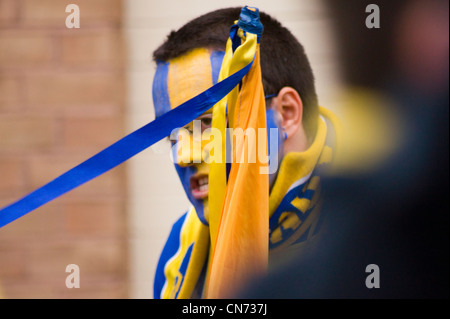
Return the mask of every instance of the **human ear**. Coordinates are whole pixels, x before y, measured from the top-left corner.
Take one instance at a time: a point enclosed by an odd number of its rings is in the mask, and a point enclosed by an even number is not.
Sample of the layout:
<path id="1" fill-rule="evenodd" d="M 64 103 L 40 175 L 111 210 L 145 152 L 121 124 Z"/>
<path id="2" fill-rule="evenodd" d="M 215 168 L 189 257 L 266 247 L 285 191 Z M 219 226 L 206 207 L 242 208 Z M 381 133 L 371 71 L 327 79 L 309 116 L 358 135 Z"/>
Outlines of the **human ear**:
<path id="1" fill-rule="evenodd" d="M 290 87 L 283 87 L 279 92 L 277 97 L 273 99 L 273 103 L 278 111 L 282 118 L 281 125 L 287 137 L 288 138 L 294 135 L 302 126 L 303 104 L 299 94 L 296 90 Z"/>

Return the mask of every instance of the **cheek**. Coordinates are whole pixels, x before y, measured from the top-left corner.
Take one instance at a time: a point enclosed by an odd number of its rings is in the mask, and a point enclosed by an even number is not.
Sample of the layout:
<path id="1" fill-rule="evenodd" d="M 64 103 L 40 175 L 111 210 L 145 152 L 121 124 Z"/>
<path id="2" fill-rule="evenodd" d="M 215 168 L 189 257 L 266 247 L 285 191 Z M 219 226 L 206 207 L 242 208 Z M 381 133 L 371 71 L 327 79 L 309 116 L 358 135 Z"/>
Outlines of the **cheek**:
<path id="1" fill-rule="evenodd" d="M 277 130 L 276 139 L 277 137 L 278 147 L 278 155 L 282 154 L 283 149 L 284 141 L 283 131 L 281 127 L 281 118 L 278 113 L 271 109 L 270 109 L 266 111 L 267 127 L 268 138 L 269 148 L 269 156 L 275 154 L 271 154 L 271 148 L 273 152 L 273 150 L 271 146 L 274 141 L 272 140 L 275 136 L 275 134 L 271 134 L 271 130 L 275 129 Z"/>
<path id="2" fill-rule="evenodd" d="M 196 174 L 197 170 L 194 166 L 189 166 L 183 167 L 175 163 L 175 167 L 180 180 L 184 188 L 187 192 L 190 188 L 190 177 Z"/>
<path id="3" fill-rule="evenodd" d="M 209 173 L 209 164 L 203 162 L 201 163 L 196 165 L 197 173 L 202 174 L 208 175 Z"/>
<path id="4" fill-rule="evenodd" d="M 203 162 L 198 164 L 187 166 L 181 166 L 175 163 L 175 167 L 180 180 L 183 186 L 186 190 L 190 189 L 190 179 L 193 175 L 198 174 L 203 174 L 208 175 L 209 171 L 209 165 Z"/>

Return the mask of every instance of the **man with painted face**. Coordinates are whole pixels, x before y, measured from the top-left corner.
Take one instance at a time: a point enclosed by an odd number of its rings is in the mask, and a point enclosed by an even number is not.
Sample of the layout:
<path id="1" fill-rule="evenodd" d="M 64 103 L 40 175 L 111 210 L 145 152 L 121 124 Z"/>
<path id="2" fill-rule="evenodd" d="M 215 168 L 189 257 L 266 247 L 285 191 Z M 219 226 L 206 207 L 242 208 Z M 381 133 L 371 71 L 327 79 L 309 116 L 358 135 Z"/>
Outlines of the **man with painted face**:
<path id="1" fill-rule="evenodd" d="M 330 162 L 333 153 L 331 141 L 335 139 L 334 116 L 327 110 L 319 107 L 312 70 L 303 48 L 293 35 L 277 21 L 260 11 L 260 19 L 264 29 L 260 42 L 262 79 L 266 100 L 267 128 L 279 128 L 278 147 L 278 170 L 269 176 L 269 263 L 275 260 L 274 254 L 296 248 L 296 254 L 315 240 L 320 228 L 320 168 Z M 157 68 L 153 84 L 153 96 L 156 118 L 209 88 L 217 83 L 231 24 L 239 18 L 241 8 L 230 8 L 215 11 L 192 20 L 177 31 L 173 31 L 153 55 Z M 154 298 L 203 298 L 209 251 L 208 214 L 208 180 L 209 168 L 205 160 L 205 151 L 188 153 L 176 156 L 175 167 L 192 206 L 174 225 L 162 253 L 157 267 L 154 285 Z M 198 118 L 202 132 L 212 125 L 212 108 Z M 188 132 L 194 130 L 195 124 L 191 123 L 186 127 Z"/>

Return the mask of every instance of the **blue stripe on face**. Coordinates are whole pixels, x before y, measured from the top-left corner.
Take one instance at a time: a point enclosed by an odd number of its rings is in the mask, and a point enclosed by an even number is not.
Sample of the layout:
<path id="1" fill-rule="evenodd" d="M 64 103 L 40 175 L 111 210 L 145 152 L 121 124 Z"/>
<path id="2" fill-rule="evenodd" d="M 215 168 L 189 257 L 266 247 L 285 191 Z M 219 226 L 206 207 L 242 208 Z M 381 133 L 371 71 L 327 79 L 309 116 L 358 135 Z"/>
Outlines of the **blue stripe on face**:
<path id="1" fill-rule="evenodd" d="M 157 66 L 156 72 L 154 78 L 152 91 L 153 101 L 155 112 L 155 117 L 158 117 L 167 112 L 171 110 L 171 105 L 169 96 L 168 91 L 168 84 L 167 80 L 168 76 L 169 65 L 168 61 L 167 63 L 160 62 Z"/>
<path id="2" fill-rule="evenodd" d="M 189 200 L 194 207 L 196 212 L 199 219 L 204 225 L 208 225 L 208 221 L 206 220 L 205 211 L 205 205 L 207 205 L 207 201 L 199 200 L 195 199 L 192 195 L 190 184 L 190 178 L 196 174 L 198 170 L 196 165 L 188 166 L 183 167 L 175 163 L 175 168 L 180 180 L 184 190 Z"/>
<path id="3" fill-rule="evenodd" d="M 268 146 L 272 145 L 271 143 L 271 139 L 270 128 L 274 128 L 278 129 L 278 153 L 277 155 L 273 154 L 271 154 L 271 148 L 270 146 L 268 150 L 269 160 L 269 164 L 272 157 L 273 156 L 278 156 L 279 162 L 281 161 L 284 142 L 283 131 L 279 119 L 277 119 L 276 112 L 272 109 L 267 109 L 266 112 L 267 131 L 268 137 Z"/>
<path id="4" fill-rule="evenodd" d="M 212 52 L 210 57 L 212 74 L 212 81 L 215 85 L 218 81 L 222 63 L 225 53 L 224 51 L 215 51 L 213 52 Z"/>
<path id="5" fill-rule="evenodd" d="M 271 164 L 274 163 L 273 165 L 277 165 L 277 170 L 269 175 L 269 184 L 271 188 L 277 176 L 278 168 L 282 160 L 283 156 L 284 142 L 283 131 L 281 127 L 280 119 L 277 117 L 276 112 L 272 109 L 267 109 L 266 112 L 267 129 L 268 141 L 268 145 L 269 167 L 271 167 Z M 277 145 L 273 143 L 275 142 L 270 139 L 274 137 L 271 133 L 271 129 L 278 129 L 277 141 Z M 278 145 L 278 151 L 274 146 Z"/>

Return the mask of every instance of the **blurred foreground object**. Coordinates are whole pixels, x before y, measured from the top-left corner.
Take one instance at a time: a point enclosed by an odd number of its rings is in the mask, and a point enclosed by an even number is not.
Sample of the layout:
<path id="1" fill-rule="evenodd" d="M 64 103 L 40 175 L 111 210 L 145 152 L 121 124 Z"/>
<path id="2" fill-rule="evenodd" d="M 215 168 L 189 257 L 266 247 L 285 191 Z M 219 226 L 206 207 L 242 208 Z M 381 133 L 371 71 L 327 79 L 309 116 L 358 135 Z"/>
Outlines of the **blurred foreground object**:
<path id="1" fill-rule="evenodd" d="M 368 29 L 364 27 L 366 1 L 325 1 L 335 19 L 337 35 L 341 45 L 343 72 L 348 88 L 344 95 L 349 97 L 343 105 L 349 104 L 346 129 L 355 128 L 342 155 L 342 171 L 337 170 L 323 185 L 325 197 L 323 210 L 327 215 L 328 233 L 314 250 L 273 273 L 240 296 L 255 298 L 448 298 L 449 246 L 449 221 L 448 204 L 449 182 L 449 153 L 448 44 L 449 40 L 448 1 L 377 1 L 381 14 L 381 29 Z M 366 287 L 366 266 L 376 264 L 380 270 L 380 288 Z M 373 135 L 384 140 L 365 140 L 360 136 L 371 128 L 375 129 Z M 375 102 L 387 100 L 393 103 Z M 361 162 L 372 165 L 356 165 Z"/>

